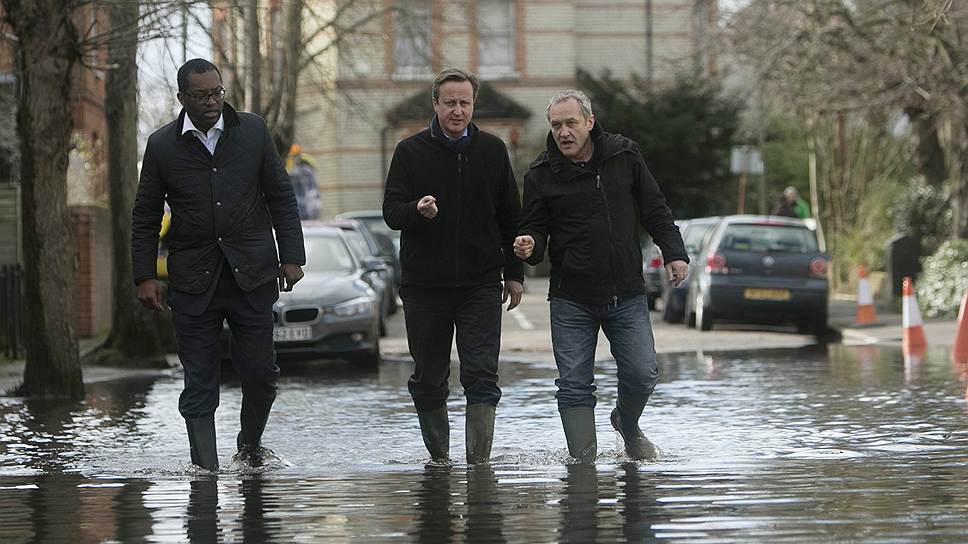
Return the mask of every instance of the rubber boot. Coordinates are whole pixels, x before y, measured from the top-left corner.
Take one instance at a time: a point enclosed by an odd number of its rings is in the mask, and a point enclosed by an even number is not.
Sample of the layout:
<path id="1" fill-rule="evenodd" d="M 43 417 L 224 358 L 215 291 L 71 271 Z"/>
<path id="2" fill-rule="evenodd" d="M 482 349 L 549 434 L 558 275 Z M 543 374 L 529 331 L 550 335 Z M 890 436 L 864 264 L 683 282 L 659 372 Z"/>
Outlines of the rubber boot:
<path id="1" fill-rule="evenodd" d="M 488 404 L 474 404 L 467 407 L 465 419 L 465 433 L 466 459 L 468 464 L 480 464 L 489 462 L 494 433 L 495 407 Z"/>
<path id="2" fill-rule="evenodd" d="M 625 451 L 632 459 L 652 461 L 658 459 L 658 452 L 654 445 L 645 437 L 638 425 L 638 421 L 649 397 L 638 398 L 624 397 L 620 395 L 615 409 L 611 413 L 610 420 L 613 427 L 622 437 L 625 445 Z"/>
<path id="3" fill-rule="evenodd" d="M 240 414 L 241 429 L 237 436 L 237 446 L 238 452 L 236 457 L 250 466 L 256 467 L 264 465 L 266 449 L 261 447 L 261 437 L 265 429 L 271 406 L 257 406 L 243 398 Z"/>
<path id="4" fill-rule="evenodd" d="M 569 454 L 583 464 L 593 464 L 597 456 L 597 444 L 594 408 L 590 407 L 577 407 L 561 410 L 560 415 L 566 438 Z"/>
<path id="5" fill-rule="evenodd" d="M 449 460 L 449 422 L 446 404 L 440 408 L 427 412 L 418 412 L 418 419 L 424 443 L 433 461 L 440 462 L 445 462 Z"/>
<path id="6" fill-rule="evenodd" d="M 217 471 L 219 467 L 216 440 L 214 414 L 209 416 L 186 420 L 186 424 L 190 448 L 191 462 L 204 469 L 212 471 Z"/>

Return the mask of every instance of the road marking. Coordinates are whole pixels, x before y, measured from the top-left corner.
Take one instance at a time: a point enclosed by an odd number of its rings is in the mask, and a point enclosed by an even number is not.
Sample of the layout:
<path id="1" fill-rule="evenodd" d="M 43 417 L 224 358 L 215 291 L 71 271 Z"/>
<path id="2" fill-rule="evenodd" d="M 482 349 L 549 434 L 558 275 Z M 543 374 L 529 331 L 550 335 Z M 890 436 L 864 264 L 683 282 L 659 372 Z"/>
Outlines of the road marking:
<path id="1" fill-rule="evenodd" d="M 520 308 L 518 308 L 514 311 L 510 312 L 512 316 L 515 320 L 520 328 L 526 330 L 533 330 L 535 327 Z"/>

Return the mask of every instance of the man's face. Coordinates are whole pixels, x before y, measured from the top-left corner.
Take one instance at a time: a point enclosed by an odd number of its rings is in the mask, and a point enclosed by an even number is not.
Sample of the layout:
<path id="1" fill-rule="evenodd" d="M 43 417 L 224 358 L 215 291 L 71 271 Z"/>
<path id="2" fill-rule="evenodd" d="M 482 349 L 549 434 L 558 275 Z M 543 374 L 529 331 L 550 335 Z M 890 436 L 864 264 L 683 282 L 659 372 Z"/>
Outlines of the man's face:
<path id="1" fill-rule="evenodd" d="M 215 124 L 222 112 L 224 96 L 219 97 L 219 91 L 223 91 L 221 79 L 215 70 L 202 73 L 188 73 L 186 89 L 178 94 L 178 99 L 197 128 L 201 130 L 206 130 Z"/>
<path id="2" fill-rule="evenodd" d="M 572 160 L 589 160 L 592 150 L 590 138 L 590 133 L 594 125 L 594 116 L 584 117 L 576 100 L 570 98 L 552 105 L 549 111 L 549 118 L 553 137 L 563 155 Z"/>
<path id="3" fill-rule="evenodd" d="M 438 120 L 443 130 L 453 139 L 459 138 L 467 127 L 472 118 L 474 106 L 474 98 L 473 87 L 469 81 L 447 81 L 438 88 L 438 98 L 432 102 Z"/>

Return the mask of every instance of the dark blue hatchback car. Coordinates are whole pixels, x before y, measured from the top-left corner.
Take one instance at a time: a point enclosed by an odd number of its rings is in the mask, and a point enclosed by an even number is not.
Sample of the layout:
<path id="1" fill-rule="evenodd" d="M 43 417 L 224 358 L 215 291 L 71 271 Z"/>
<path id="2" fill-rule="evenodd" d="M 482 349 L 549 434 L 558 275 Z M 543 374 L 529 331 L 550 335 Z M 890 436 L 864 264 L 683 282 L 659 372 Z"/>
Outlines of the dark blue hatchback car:
<path id="1" fill-rule="evenodd" d="M 709 331 L 717 321 L 733 321 L 770 324 L 795 324 L 801 332 L 812 332 L 820 337 L 827 332 L 827 310 L 828 292 L 827 271 L 828 255 L 819 250 L 813 221 L 769 216 L 738 215 L 724 217 L 709 235 L 696 260 L 686 301 L 686 314 L 690 325 Z"/>

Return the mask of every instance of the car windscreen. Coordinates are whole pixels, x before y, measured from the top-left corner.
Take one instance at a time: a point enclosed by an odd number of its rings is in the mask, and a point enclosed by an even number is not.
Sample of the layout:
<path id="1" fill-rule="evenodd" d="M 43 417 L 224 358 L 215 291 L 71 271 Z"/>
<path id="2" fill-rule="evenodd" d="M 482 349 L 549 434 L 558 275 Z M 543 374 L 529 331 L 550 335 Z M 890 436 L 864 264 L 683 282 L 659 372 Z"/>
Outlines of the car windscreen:
<path id="1" fill-rule="evenodd" d="M 353 249 L 356 253 L 358 257 L 362 259 L 367 257 L 372 256 L 370 248 L 362 233 L 355 230 L 344 230 L 344 233 L 347 237 L 348 242 L 353 245 Z"/>
<path id="2" fill-rule="evenodd" d="M 716 226 L 716 223 L 700 223 L 696 224 L 690 224 L 685 230 L 683 234 L 684 243 L 687 253 L 694 254 L 699 251 L 705 234 L 711 229 Z"/>
<path id="3" fill-rule="evenodd" d="M 353 271 L 355 266 L 348 248 L 342 239 L 336 235 L 306 235 L 304 239 L 307 261 L 305 266 L 306 272 L 339 273 L 349 273 Z"/>
<path id="4" fill-rule="evenodd" d="M 807 228 L 798 226 L 745 224 L 735 224 L 727 226 L 723 234 L 720 248 L 725 250 L 746 251 L 752 252 L 811 253 L 818 251 L 817 241 L 814 233 Z"/>

